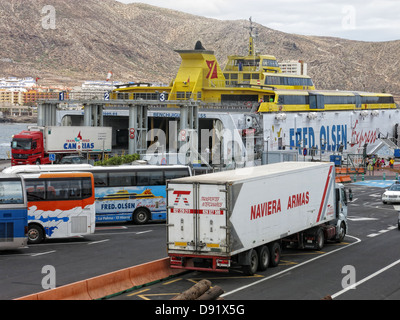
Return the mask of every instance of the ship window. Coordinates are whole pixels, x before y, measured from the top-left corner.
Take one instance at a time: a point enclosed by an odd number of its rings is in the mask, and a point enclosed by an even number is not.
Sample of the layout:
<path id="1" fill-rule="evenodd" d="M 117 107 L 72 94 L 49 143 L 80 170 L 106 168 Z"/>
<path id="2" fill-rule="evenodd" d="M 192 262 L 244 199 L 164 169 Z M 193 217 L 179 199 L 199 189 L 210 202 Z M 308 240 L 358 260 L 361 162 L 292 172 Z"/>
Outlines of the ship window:
<path id="1" fill-rule="evenodd" d="M 259 59 L 253 59 L 249 60 L 244 60 L 243 66 L 258 66 L 260 61 Z"/>
<path id="2" fill-rule="evenodd" d="M 238 78 L 238 74 L 234 73 L 232 73 L 231 76 L 231 80 L 237 80 Z"/>
<path id="3" fill-rule="evenodd" d="M 276 60 L 266 59 L 264 59 L 262 64 L 263 66 L 274 67 L 279 67 L 279 66 Z"/>
<path id="4" fill-rule="evenodd" d="M 325 96 L 325 104 L 354 104 L 356 103 L 356 99 L 355 96 Z"/>
<path id="5" fill-rule="evenodd" d="M 279 104 L 290 105 L 308 105 L 309 103 L 308 96 L 302 95 L 281 95 L 280 97 L 279 95 L 278 102 Z"/>
<path id="6" fill-rule="evenodd" d="M 258 80 L 259 78 L 259 74 L 257 73 L 253 73 L 252 76 L 253 81 L 254 80 Z"/>
<path id="7" fill-rule="evenodd" d="M 308 98 L 309 99 L 309 103 L 310 109 L 324 109 L 325 105 L 324 106 L 325 102 L 324 97 L 325 96 L 319 95 L 310 94 Z"/>
<path id="8" fill-rule="evenodd" d="M 258 100 L 258 95 L 221 95 L 221 102 L 246 102 L 250 101 L 257 102 Z"/>
<path id="9" fill-rule="evenodd" d="M 267 76 L 265 79 L 265 85 L 280 85 L 280 78 L 278 77 L 271 76 Z"/>
<path id="10" fill-rule="evenodd" d="M 251 74 L 247 73 L 244 73 L 243 76 L 243 80 L 250 80 L 251 78 Z"/>
<path id="11" fill-rule="evenodd" d="M 361 97 L 362 101 L 362 104 L 381 104 L 394 103 L 394 98 L 391 96 L 386 97 L 370 96 L 363 96 L 365 97 Z"/>

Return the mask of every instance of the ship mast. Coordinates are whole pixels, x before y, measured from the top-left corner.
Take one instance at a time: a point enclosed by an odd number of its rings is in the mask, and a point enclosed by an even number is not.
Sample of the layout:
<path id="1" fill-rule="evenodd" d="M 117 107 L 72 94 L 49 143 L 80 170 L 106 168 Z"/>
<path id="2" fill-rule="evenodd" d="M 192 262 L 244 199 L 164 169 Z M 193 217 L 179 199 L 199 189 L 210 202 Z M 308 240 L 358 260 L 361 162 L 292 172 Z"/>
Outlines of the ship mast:
<path id="1" fill-rule="evenodd" d="M 252 21 L 252 19 L 250 16 L 249 20 L 250 24 L 249 27 L 244 27 L 247 29 L 249 29 L 249 56 L 255 56 L 255 47 L 254 43 L 253 30 L 256 30 L 256 34 L 257 34 L 257 30 L 255 26 L 254 28 Z"/>

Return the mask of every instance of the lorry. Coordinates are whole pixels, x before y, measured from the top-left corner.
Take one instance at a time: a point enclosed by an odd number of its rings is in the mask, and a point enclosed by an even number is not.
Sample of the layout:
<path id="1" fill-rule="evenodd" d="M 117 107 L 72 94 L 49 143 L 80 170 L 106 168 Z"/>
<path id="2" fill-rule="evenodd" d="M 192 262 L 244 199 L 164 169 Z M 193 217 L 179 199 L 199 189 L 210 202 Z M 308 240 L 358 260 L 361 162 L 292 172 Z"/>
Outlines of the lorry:
<path id="1" fill-rule="evenodd" d="M 171 268 L 219 272 L 227 272 L 231 269 L 240 268 L 245 274 L 252 275 L 258 270 L 266 270 L 268 266 L 277 266 L 280 260 L 282 248 L 288 246 L 305 249 L 307 248 L 321 250 L 327 240 L 341 242 L 344 238 L 348 229 L 347 217 L 347 193 L 343 184 L 335 183 L 335 171 L 333 163 L 299 162 L 284 162 L 279 163 L 176 179 L 167 182 L 167 248 Z"/>
<path id="2" fill-rule="evenodd" d="M 30 126 L 25 130 L 13 136 L 11 143 L 12 158 L 11 163 L 12 166 L 18 165 L 39 164 L 49 164 L 53 162 L 57 163 L 66 155 L 86 153 L 93 154 L 102 154 L 111 152 L 112 144 L 112 127 L 64 126 Z"/>

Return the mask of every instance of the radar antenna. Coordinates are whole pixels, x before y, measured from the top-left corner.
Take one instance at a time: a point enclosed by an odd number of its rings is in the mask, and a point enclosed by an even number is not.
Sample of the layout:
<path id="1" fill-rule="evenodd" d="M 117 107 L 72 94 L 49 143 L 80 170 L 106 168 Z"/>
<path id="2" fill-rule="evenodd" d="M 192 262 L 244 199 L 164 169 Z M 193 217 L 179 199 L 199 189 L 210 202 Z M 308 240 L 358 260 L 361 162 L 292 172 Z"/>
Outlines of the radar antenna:
<path id="1" fill-rule="evenodd" d="M 249 19 L 250 24 L 249 27 L 244 27 L 249 30 L 249 55 L 251 56 L 255 56 L 255 46 L 254 41 L 258 36 L 258 31 L 257 27 L 254 27 L 253 24 L 251 16 Z M 253 33 L 254 30 L 254 35 Z"/>

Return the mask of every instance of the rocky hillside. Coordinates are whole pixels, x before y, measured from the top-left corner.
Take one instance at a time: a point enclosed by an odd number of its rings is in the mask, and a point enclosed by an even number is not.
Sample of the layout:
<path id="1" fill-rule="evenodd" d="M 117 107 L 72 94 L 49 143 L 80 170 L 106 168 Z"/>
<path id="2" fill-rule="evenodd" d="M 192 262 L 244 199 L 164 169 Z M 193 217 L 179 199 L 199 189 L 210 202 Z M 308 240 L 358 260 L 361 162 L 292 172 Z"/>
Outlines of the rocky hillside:
<path id="1" fill-rule="evenodd" d="M 115 80 L 130 81 L 156 81 L 169 82 L 174 76 L 179 68 L 180 58 L 174 49 L 193 49 L 197 40 L 201 40 L 205 49 L 214 50 L 221 65 L 226 62 L 226 56 L 230 54 L 246 54 L 248 41 L 247 18 L 236 21 L 223 21 L 196 16 L 142 4 L 125 4 L 112 0 L 0 0 L 0 76 L 25 76 L 40 77 L 43 84 L 58 83 L 73 85 L 88 79 L 105 79 L 108 71 L 113 70 Z M 258 25 L 259 31 L 257 51 L 274 55 L 280 60 L 305 60 L 308 64 L 308 71 L 319 89 L 334 89 L 384 91 L 400 95 L 400 41 L 374 43 L 353 41 L 336 38 L 304 36 L 284 33 Z M 47 15 L 42 13 L 42 7 L 50 5 L 56 9 L 55 29 L 43 28 L 42 19 Z"/>

